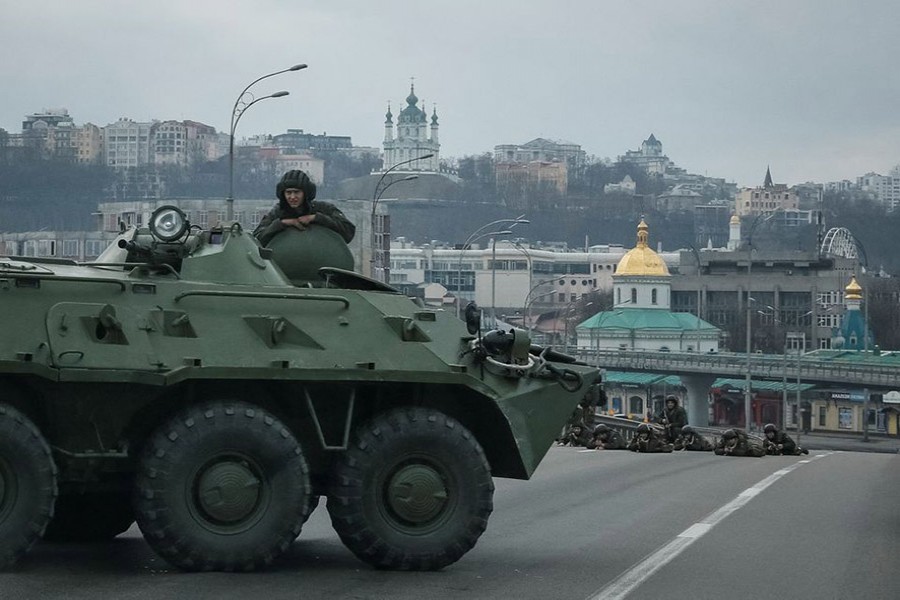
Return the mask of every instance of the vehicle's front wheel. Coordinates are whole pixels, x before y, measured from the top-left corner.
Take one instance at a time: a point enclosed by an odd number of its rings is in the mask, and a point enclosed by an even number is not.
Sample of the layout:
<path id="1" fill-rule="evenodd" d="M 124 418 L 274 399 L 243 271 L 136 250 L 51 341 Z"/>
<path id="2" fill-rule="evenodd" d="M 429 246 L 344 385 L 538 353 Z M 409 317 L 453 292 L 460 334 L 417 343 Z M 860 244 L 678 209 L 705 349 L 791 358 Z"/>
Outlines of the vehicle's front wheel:
<path id="1" fill-rule="evenodd" d="M 455 562 L 471 549 L 485 529 L 492 509 L 493 484 L 489 466 L 482 448 L 472 434 L 456 420 L 438 411 L 422 408 L 402 408 L 380 415 L 357 430 L 355 441 L 338 462 L 327 505 L 334 527 L 343 543 L 360 559 L 378 568 L 409 570 L 436 570 Z"/>
<path id="2" fill-rule="evenodd" d="M 135 520 L 130 494 L 114 492 L 104 493 L 72 494 L 62 494 L 57 499 L 54 516 L 43 535 L 44 540 L 55 542 L 92 542 L 107 541 L 126 531 Z"/>
<path id="3" fill-rule="evenodd" d="M 0 568 L 4 568 L 14 563 L 31 548 L 44 531 L 53 513 L 57 490 L 56 469 L 48 444 L 36 426 L 23 414 L 9 405 L 0 403 Z"/>
<path id="4" fill-rule="evenodd" d="M 247 571 L 270 564 L 297 536 L 308 511 L 310 491 L 308 466 L 298 443 L 289 429 L 276 418 L 253 405 L 241 402 L 217 402 L 208 406 L 191 408 L 158 430 L 145 450 L 136 482 L 135 510 L 138 523 L 147 541 L 156 552 L 175 566 L 187 570 Z"/>

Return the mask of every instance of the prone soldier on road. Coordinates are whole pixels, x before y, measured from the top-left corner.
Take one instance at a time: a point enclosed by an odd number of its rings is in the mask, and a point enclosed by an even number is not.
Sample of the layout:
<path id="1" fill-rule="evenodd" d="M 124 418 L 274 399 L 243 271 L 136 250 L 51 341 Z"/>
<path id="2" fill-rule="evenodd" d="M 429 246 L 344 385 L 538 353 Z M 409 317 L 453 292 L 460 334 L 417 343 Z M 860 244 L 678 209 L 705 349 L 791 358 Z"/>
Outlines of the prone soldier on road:
<path id="1" fill-rule="evenodd" d="M 675 396 L 671 395 L 666 398 L 665 407 L 656 420 L 660 424 L 664 426 L 667 440 L 671 443 L 675 442 L 682 429 L 688 422 L 687 415 L 685 409 L 678 405 L 678 400 Z"/>
<path id="2" fill-rule="evenodd" d="M 681 429 L 681 434 L 674 444 L 675 450 L 705 451 L 709 451 L 713 450 L 713 444 L 704 436 L 689 425 L 684 425 Z"/>
<path id="3" fill-rule="evenodd" d="M 567 428 L 566 432 L 564 434 L 558 441 L 559 444 L 565 446 L 583 447 L 587 445 L 590 440 L 590 436 L 587 432 L 585 427 L 579 422 Z"/>
<path id="4" fill-rule="evenodd" d="M 758 438 L 748 436 L 744 430 L 731 428 L 725 431 L 717 442 L 714 449 L 715 454 L 729 456 L 742 456 L 763 457 L 766 453 L 762 443 Z"/>
<path id="5" fill-rule="evenodd" d="M 795 441 L 784 431 L 779 431 L 774 424 L 770 423 L 765 425 L 764 429 L 765 437 L 764 443 L 767 454 L 774 455 L 794 455 L 809 454 L 808 450 L 797 445 Z"/>
<path id="6" fill-rule="evenodd" d="M 620 433 L 604 424 L 600 424 L 594 429 L 591 441 L 587 443 L 587 448 L 600 450 L 605 449 L 611 450 L 618 449 L 624 449 L 628 446 Z"/>
<path id="7" fill-rule="evenodd" d="M 669 453 L 673 451 L 673 445 L 666 442 L 665 433 L 661 427 L 652 425 L 645 423 L 641 423 L 637 428 L 634 436 L 628 445 L 628 449 L 632 451 L 639 452 L 655 453 L 660 452 Z"/>

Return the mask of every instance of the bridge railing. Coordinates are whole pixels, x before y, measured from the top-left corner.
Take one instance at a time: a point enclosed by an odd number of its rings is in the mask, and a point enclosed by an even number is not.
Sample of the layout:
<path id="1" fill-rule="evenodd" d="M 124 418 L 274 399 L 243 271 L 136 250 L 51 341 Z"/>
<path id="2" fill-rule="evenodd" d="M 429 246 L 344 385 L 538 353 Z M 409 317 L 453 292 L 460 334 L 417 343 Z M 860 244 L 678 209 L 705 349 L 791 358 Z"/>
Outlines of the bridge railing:
<path id="1" fill-rule="evenodd" d="M 750 362 L 751 378 L 778 380 L 786 377 L 791 380 L 799 379 L 808 383 L 839 383 L 893 389 L 900 388 L 900 368 L 864 360 L 851 363 L 800 355 L 799 366 L 797 357 L 780 355 L 752 354 Z M 746 354 L 725 352 L 711 353 L 666 352 L 638 350 L 590 349 L 575 351 L 579 359 L 602 368 L 624 371 L 645 371 L 676 374 L 705 374 L 728 377 L 744 377 L 748 371 Z"/>

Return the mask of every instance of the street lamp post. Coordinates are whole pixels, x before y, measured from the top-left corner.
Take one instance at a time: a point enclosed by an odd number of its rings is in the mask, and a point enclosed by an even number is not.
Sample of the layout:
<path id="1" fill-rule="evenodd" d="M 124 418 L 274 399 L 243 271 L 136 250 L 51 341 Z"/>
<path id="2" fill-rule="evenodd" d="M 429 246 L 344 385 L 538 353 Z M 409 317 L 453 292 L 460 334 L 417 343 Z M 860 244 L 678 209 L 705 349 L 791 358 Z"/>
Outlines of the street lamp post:
<path id="1" fill-rule="evenodd" d="M 471 243 L 478 239 L 492 235 L 507 235 L 512 233 L 512 228 L 520 224 L 529 224 L 530 220 L 524 219 L 524 214 L 514 218 L 497 219 L 481 226 L 473 232 L 469 236 L 463 244 L 460 253 L 457 271 L 457 313 L 458 319 L 461 315 L 461 276 L 463 256 L 465 251 Z M 505 230 L 485 233 L 485 230 L 495 226 L 506 226 Z M 492 261 L 492 268 L 495 267 L 494 261 Z M 494 293 L 492 280 L 492 295 Z"/>
<path id="2" fill-rule="evenodd" d="M 370 277 L 387 282 L 388 277 L 387 275 L 389 265 L 384 264 L 384 259 L 381 262 L 379 274 L 384 277 L 383 279 L 376 277 L 376 269 L 379 265 L 376 262 L 376 252 L 380 245 L 375 225 L 376 221 L 375 209 L 385 191 L 393 185 L 399 183 L 418 179 L 419 175 L 412 174 L 396 180 L 391 180 L 385 185 L 381 187 L 380 191 L 376 190 L 377 195 L 372 202 L 372 210 L 370 222 L 372 241 L 372 249 L 369 262 L 370 268 Z M 384 231 L 384 226 L 379 228 L 382 235 Z"/>
<path id="3" fill-rule="evenodd" d="M 386 261 L 381 260 L 381 269 L 378 274 L 381 277 L 376 277 L 374 270 L 377 267 L 376 254 L 378 250 L 378 239 L 383 232 L 376 232 L 376 210 L 378 202 L 385 190 L 392 185 L 400 181 L 408 181 L 409 177 L 397 180 L 391 180 L 386 184 L 384 184 L 385 178 L 392 172 L 398 168 L 416 161 L 422 160 L 433 157 L 433 153 L 424 154 L 398 163 L 384 171 L 378 180 L 373 192 L 370 223 L 371 235 L 371 250 L 370 269 L 372 278 L 387 282 L 387 267 L 383 263 Z"/>
<path id="4" fill-rule="evenodd" d="M 577 299 L 568 303 L 564 316 L 564 333 L 563 352 L 567 354 L 569 343 L 569 320 L 572 313 L 572 309 L 577 307 L 572 305 L 583 299 L 584 298 L 577 298 Z M 593 305 L 592 300 L 583 305 L 582 309 L 585 309 Z M 577 339 L 576 337 L 576 353 L 577 351 Z"/>
<path id="5" fill-rule="evenodd" d="M 457 280 L 456 284 L 457 300 L 457 316 L 461 319 L 461 294 L 462 282 L 461 278 L 462 266 L 465 252 L 471 244 L 483 238 L 488 237 L 506 235 L 513 233 L 510 229 L 482 232 L 477 235 L 469 236 L 461 249 L 457 263 Z"/>
<path id="6" fill-rule="evenodd" d="M 696 351 L 701 353 L 701 295 L 702 291 L 701 280 L 702 268 L 699 253 L 695 246 L 691 243 L 690 248 L 694 255 L 696 261 L 697 275 L 697 315 L 696 332 L 697 340 Z"/>
<path id="7" fill-rule="evenodd" d="M 769 221 L 776 213 L 772 212 L 767 215 L 763 212 L 755 218 L 748 232 L 747 255 L 748 253 L 747 278 L 746 326 L 746 378 L 744 396 L 744 404 L 745 426 L 747 430 L 751 431 L 752 410 L 751 406 L 752 392 L 751 360 L 752 356 L 752 313 L 750 305 L 752 301 L 751 295 L 752 281 L 752 235 L 758 225 L 762 222 Z"/>
<path id="8" fill-rule="evenodd" d="M 867 290 L 863 288 L 864 316 L 864 329 L 863 333 L 864 347 L 864 358 L 868 360 L 869 342 L 869 325 L 868 316 L 869 298 L 867 294 Z M 868 423 L 869 425 L 869 390 L 866 386 L 863 391 L 864 392 L 863 407 L 863 441 L 868 443 L 869 439 Z M 854 243 L 862 252 L 864 263 L 864 272 L 868 272 L 868 260 L 866 251 L 862 243 L 853 235 Z"/>
<path id="9" fill-rule="evenodd" d="M 244 88 L 235 101 L 231 115 L 229 135 L 229 181 L 228 196 L 226 200 L 226 220 L 231 222 L 234 218 L 234 212 L 233 208 L 234 200 L 234 147 L 235 131 L 241 117 L 253 104 L 266 99 L 283 97 L 289 95 L 289 91 L 280 91 L 256 99 L 249 90 L 252 86 L 264 79 L 288 72 L 297 71 L 307 68 L 307 64 L 297 64 L 288 68 L 264 75 L 256 79 Z"/>

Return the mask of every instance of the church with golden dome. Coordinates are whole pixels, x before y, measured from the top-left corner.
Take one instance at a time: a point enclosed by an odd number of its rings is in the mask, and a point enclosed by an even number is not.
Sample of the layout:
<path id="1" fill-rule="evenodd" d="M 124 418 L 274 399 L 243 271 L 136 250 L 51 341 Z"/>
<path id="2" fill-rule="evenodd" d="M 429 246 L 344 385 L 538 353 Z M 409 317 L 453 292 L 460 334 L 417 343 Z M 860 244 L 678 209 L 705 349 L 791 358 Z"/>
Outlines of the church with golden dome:
<path id="1" fill-rule="evenodd" d="M 690 313 L 671 312 L 671 276 L 665 261 L 649 246 L 649 226 L 642 217 L 637 229 L 637 244 L 621 258 L 613 275 L 613 306 L 611 310 L 599 312 L 576 327 L 578 350 L 602 349 L 718 352 L 721 332 L 718 328 Z"/>

